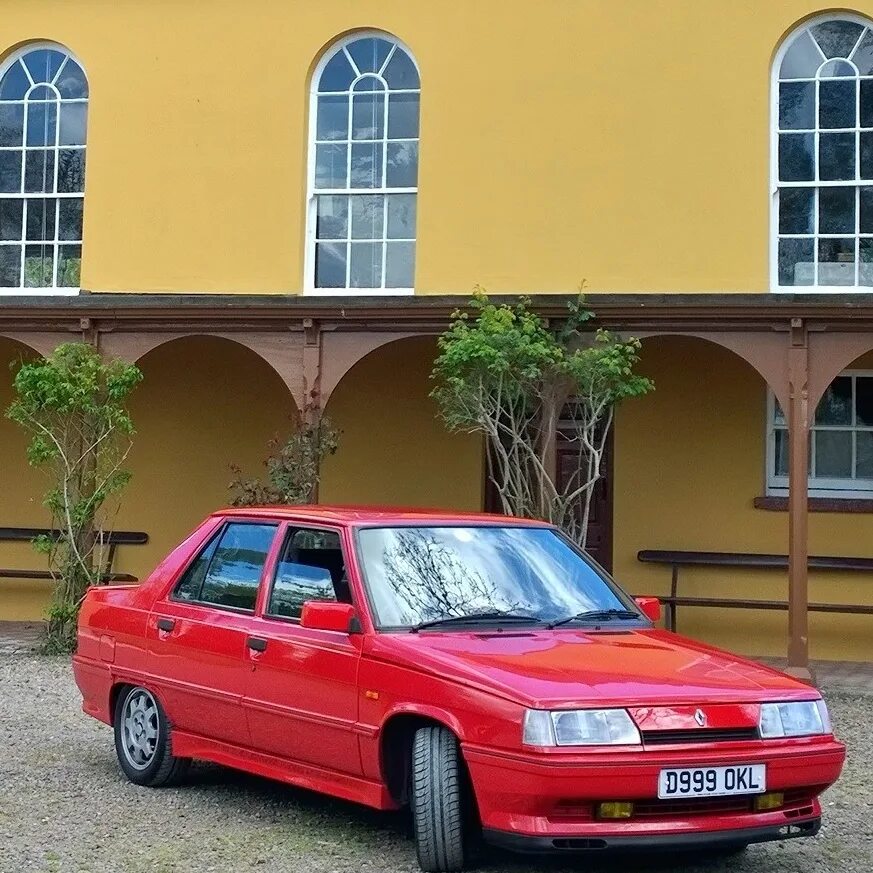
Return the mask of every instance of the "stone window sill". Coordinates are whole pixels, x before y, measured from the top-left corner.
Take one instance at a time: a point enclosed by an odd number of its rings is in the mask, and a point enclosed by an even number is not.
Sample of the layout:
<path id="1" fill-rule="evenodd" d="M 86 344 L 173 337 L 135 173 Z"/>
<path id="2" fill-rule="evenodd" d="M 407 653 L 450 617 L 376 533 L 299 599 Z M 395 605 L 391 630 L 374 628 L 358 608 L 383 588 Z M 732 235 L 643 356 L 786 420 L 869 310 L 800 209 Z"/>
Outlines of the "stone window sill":
<path id="1" fill-rule="evenodd" d="M 808 512 L 839 513 L 873 513 L 873 499 L 865 498 L 844 498 L 810 497 L 808 501 Z M 754 498 L 754 508 L 772 511 L 788 511 L 788 498 L 781 496 L 760 496 Z"/>

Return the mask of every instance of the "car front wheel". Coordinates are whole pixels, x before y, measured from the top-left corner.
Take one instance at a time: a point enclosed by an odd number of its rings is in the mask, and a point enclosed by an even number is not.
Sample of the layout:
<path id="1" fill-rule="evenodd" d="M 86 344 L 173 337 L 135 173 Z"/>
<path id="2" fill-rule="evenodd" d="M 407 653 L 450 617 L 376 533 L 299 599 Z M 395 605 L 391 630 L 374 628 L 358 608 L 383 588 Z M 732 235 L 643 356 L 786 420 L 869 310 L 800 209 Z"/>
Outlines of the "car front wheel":
<path id="1" fill-rule="evenodd" d="M 138 686 L 125 688 L 117 698 L 114 715 L 115 746 L 120 767 L 130 781 L 140 785 L 156 787 L 174 784 L 183 778 L 190 763 L 190 759 L 175 757 L 171 751 L 170 725 L 159 701 L 148 689 Z"/>
<path id="2" fill-rule="evenodd" d="M 416 731 L 413 744 L 411 774 L 411 802 L 418 863 L 426 873 L 449 873 L 463 869 L 465 857 L 465 825 L 466 819 L 465 777 L 458 739 L 444 727 L 428 726 Z"/>

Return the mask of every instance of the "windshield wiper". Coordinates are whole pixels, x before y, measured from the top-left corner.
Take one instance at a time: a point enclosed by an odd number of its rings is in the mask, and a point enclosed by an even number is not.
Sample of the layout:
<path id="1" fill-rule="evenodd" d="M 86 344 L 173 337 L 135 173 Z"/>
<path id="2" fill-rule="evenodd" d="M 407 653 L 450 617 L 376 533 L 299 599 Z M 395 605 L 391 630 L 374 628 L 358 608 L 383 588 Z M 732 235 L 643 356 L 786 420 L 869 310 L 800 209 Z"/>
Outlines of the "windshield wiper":
<path id="1" fill-rule="evenodd" d="M 493 610 L 480 612 L 461 616 L 451 616 L 434 619 L 421 622 L 411 627 L 410 631 L 415 633 L 423 629 L 447 625 L 484 622 L 499 623 L 503 622 L 542 623 L 542 619 L 531 615 Z"/>
<path id="2" fill-rule="evenodd" d="M 612 609 L 594 610 L 584 611 L 550 623 L 548 626 L 549 630 L 574 621 L 578 621 L 588 620 L 593 621 L 602 622 L 619 619 L 639 619 L 640 615 L 636 612 L 631 610 L 610 608 Z"/>

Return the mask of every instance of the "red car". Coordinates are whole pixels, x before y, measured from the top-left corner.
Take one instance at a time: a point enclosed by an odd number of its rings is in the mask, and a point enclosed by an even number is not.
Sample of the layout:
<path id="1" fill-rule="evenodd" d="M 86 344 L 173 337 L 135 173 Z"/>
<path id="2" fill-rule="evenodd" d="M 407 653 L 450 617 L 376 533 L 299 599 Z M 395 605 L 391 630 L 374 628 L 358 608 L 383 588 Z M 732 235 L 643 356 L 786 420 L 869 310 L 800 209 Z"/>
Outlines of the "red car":
<path id="1" fill-rule="evenodd" d="M 470 838 L 482 831 L 487 841 L 521 851 L 706 848 L 735 852 L 750 843 L 814 835 L 820 827 L 820 795 L 840 774 L 846 748 L 834 738 L 825 705 L 815 689 L 771 669 L 655 628 L 660 605 L 654 598 L 631 598 L 556 529 L 544 523 L 487 515 L 318 507 L 268 507 L 221 511 L 211 516 L 138 587 L 92 587 L 83 603 L 74 668 L 86 712 L 114 727 L 117 758 L 129 780 L 154 787 L 179 781 L 191 759 L 205 759 L 382 809 L 411 805 L 419 863 L 427 871 L 461 870 Z"/>

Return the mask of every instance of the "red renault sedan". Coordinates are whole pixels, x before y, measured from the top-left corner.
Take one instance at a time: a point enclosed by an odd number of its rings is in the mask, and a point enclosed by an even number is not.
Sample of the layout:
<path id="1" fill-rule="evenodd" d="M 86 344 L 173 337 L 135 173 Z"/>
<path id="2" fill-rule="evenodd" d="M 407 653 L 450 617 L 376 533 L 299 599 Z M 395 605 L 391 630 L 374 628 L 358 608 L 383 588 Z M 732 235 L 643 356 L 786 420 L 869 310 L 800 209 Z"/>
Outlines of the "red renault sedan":
<path id="1" fill-rule="evenodd" d="M 221 511 L 211 516 L 137 587 L 92 587 L 83 603 L 74 668 L 86 712 L 113 726 L 120 769 L 137 784 L 159 786 L 180 781 L 191 759 L 205 759 L 385 810 L 411 805 L 419 863 L 425 871 L 461 870 L 471 836 L 520 851 L 555 852 L 707 848 L 734 853 L 751 843 L 815 835 L 821 825 L 819 796 L 840 774 L 846 749 L 833 736 L 826 706 L 816 690 L 779 672 L 653 627 L 660 607 L 654 598 L 631 598 L 554 527 L 544 523 L 486 515 L 320 507 L 268 507 Z"/>

